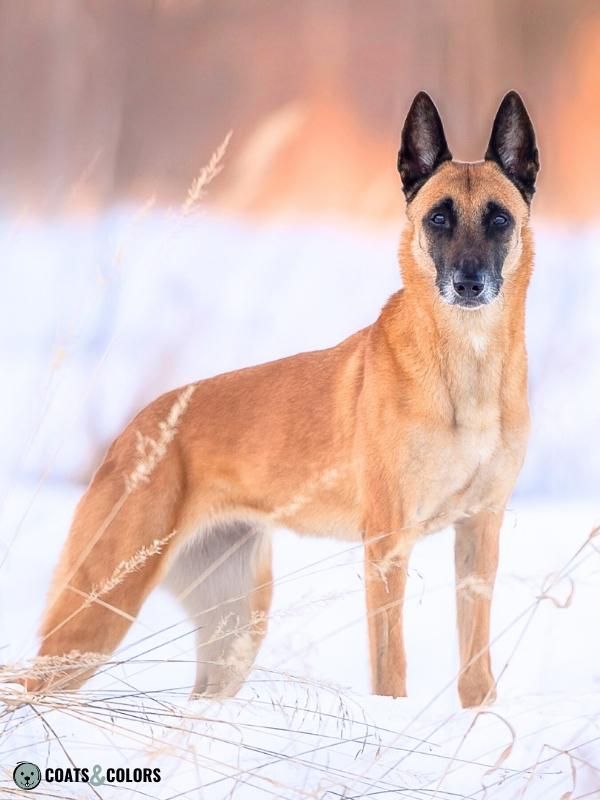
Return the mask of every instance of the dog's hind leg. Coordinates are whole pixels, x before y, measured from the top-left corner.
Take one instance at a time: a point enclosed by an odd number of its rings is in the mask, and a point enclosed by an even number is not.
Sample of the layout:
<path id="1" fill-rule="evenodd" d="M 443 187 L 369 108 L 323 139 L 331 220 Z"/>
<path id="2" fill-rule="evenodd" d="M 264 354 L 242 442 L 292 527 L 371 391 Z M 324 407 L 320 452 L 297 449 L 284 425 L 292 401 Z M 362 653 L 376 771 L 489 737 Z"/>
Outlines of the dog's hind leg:
<path id="1" fill-rule="evenodd" d="M 184 501 L 180 465 L 176 457 L 159 464 L 152 477 L 153 483 L 143 482 L 129 490 L 124 480 L 130 460 L 123 466 L 118 458 L 109 455 L 98 471 L 78 505 L 70 531 L 54 576 L 41 628 L 40 656 L 26 681 L 27 687 L 33 691 L 78 687 L 93 674 L 97 665 L 113 652 L 129 628 L 149 593 L 160 580 L 167 565 L 165 558 L 177 539 L 178 518 Z"/>
<path id="2" fill-rule="evenodd" d="M 238 521 L 216 526 L 199 534 L 184 545 L 177 555 L 166 576 L 165 585 L 183 605 L 196 632 L 197 669 L 193 695 L 218 696 L 233 696 L 239 689 L 250 670 L 267 628 L 267 619 L 272 593 L 271 548 L 269 534 L 249 523 Z"/>

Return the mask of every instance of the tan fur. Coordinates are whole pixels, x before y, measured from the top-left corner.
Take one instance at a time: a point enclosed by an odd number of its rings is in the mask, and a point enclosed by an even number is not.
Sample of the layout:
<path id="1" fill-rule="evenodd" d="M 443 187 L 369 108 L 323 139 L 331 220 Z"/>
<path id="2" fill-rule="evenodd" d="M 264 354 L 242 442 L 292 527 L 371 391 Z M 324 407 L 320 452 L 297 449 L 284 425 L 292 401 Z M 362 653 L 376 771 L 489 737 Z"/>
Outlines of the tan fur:
<path id="1" fill-rule="evenodd" d="M 402 696 L 406 692 L 401 610 L 411 545 L 422 535 L 454 523 L 457 528 L 456 564 L 461 670 L 459 689 L 463 705 L 474 705 L 493 698 L 494 686 L 488 650 L 490 602 L 497 562 L 497 541 L 502 515 L 524 457 L 528 426 L 524 332 L 525 295 L 533 262 L 527 203 L 494 163 L 447 163 L 425 184 L 411 204 L 399 253 L 405 288 L 391 297 L 376 322 L 331 349 L 302 354 L 196 383 L 159 458 L 133 487 L 126 482 L 141 457 L 139 433 L 156 441 L 182 390 L 161 396 L 138 415 L 112 445 L 80 503 L 54 581 L 42 627 L 41 656 L 61 656 L 74 651 L 111 654 L 150 591 L 164 578 L 182 594 L 181 559 L 188 559 L 186 569 L 212 588 L 187 608 L 193 620 L 211 616 L 211 635 L 222 625 L 231 641 L 199 669 L 196 691 L 234 692 L 250 666 L 263 633 L 270 600 L 269 530 L 281 524 L 304 534 L 332 535 L 365 542 L 365 573 L 373 688 L 379 694 Z M 476 218 L 490 197 L 510 208 L 516 222 L 499 298 L 474 311 L 444 304 L 435 285 L 435 267 L 425 248 L 421 220 L 430 204 L 451 191 L 464 218 Z M 107 580 L 123 560 L 175 531 L 164 547 L 97 602 L 83 603 L 81 598 Z M 56 679 L 56 675 L 32 682 L 33 688 L 79 685 L 92 669 Z M 218 569 L 212 570 L 202 543 L 208 537 L 222 549 Z M 228 562 L 256 536 L 251 558 L 238 558 L 235 581 Z M 236 627 L 227 622 L 226 605 L 236 608 Z M 234 676 L 220 680 L 233 659 L 238 664 Z M 248 658 L 240 658 L 238 637 L 245 637 Z M 223 612 L 205 611 L 213 595 Z M 199 649 L 213 644 L 205 630 Z"/>

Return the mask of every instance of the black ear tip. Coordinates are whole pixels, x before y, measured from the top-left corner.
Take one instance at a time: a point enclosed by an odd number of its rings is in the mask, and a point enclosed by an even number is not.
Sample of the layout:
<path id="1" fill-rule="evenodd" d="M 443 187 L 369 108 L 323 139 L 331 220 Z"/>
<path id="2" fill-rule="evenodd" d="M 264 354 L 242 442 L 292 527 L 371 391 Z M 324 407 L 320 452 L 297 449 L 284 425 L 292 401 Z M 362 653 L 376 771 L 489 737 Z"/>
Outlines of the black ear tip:
<path id="1" fill-rule="evenodd" d="M 431 111 L 432 109 L 437 112 L 434 102 L 428 93 L 424 91 L 420 91 L 414 96 L 409 113 L 414 112 Z"/>
<path id="2" fill-rule="evenodd" d="M 524 116 L 528 116 L 525 104 L 520 94 L 514 90 L 510 90 L 504 97 L 500 105 L 499 110 L 509 111 L 513 113 L 517 113 Z"/>
<path id="3" fill-rule="evenodd" d="M 417 103 L 424 102 L 433 103 L 431 96 L 425 91 L 421 89 L 415 96 L 413 103 Z"/>

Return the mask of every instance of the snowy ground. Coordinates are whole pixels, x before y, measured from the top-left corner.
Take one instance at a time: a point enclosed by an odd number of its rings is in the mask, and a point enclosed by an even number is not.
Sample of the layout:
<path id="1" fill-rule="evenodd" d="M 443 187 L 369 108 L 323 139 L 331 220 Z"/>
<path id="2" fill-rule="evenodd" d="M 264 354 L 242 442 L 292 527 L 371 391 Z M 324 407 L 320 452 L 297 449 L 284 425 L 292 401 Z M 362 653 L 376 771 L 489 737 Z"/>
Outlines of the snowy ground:
<path id="1" fill-rule="evenodd" d="M 0 708 L 0 796 L 17 792 L 10 776 L 17 760 L 29 759 L 43 766 L 161 766 L 162 783 L 96 790 L 100 796 L 239 798 L 393 798 L 568 800 L 600 796 L 600 537 L 585 542 L 594 524 L 600 523 L 600 378 L 598 304 L 600 297 L 600 234 L 595 230 L 538 230 L 538 264 L 530 298 L 528 324 L 534 428 L 529 456 L 505 526 L 493 624 L 493 663 L 499 682 L 499 702 L 483 714 L 459 710 L 455 687 L 456 655 L 451 532 L 422 541 L 412 562 L 406 610 L 410 697 L 402 701 L 369 696 L 360 547 L 298 538 L 283 530 L 275 539 L 275 597 L 271 627 L 250 680 L 236 699 L 222 704 L 186 701 L 193 674 L 192 638 L 174 601 L 160 591 L 151 597 L 118 654 L 122 664 L 110 668 L 62 707 Z M 307 226 L 259 228 L 211 217 L 189 220 L 120 210 L 92 221 L 0 222 L 3 291 L 0 297 L 0 369 L 10 377 L 10 390 L 0 394 L 0 662 L 11 663 L 34 654 L 36 628 L 48 582 L 81 487 L 71 482 L 86 475 L 105 445 L 135 409 L 166 388 L 219 371 L 333 343 L 374 318 L 385 297 L 399 285 L 394 261 L 397 232 L 378 234 Z M 37 795 L 92 797 L 89 786 L 41 784 Z"/>
<path id="2" fill-rule="evenodd" d="M 499 682 L 499 701 L 485 714 L 459 710 L 456 692 L 457 653 L 454 618 L 451 532 L 424 540 L 416 550 L 411 569 L 406 610 L 410 698 L 394 700 L 369 696 L 365 621 L 360 548 L 340 543 L 302 539 L 283 531 L 275 537 L 275 596 L 270 630 L 248 684 L 236 699 L 222 703 L 185 702 L 193 677 L 193 639 L 178 607 L 162 590 L 153 594 L 116 657 L 128 663 L 112 668 L 89 683 L 78 704 L 65 699 L 65 709 L 25 708 L 0 717 L 0 787 L 10 787 L 13 764 L 24 759 L 51 766 L 161 766 L 163 781 L 129 788 L 152 797 L 329 798 L 537 798 L 541 800 L 600 796 L 600 733 L 600 638 L 597 633 L 600 602 L 600 549 L 584 542 L 599 514 L 583 505 L 539 506 L 518 505 L 509 512 L 502 542 L 501 567 L 494 604 L 493 663 Z M 39 494 L 11 549 L 10 561 L 3 567 L 0 599 L 3 660 L 12 661 L 30 653 L 44 594 L 78 492 L 49 490 Z M 30 487 L 14 494 L 6 515 L 9 532 L 14 532 L 32 495 Z M 46 784 L 46 790 L 69 797 L 91 797 L 89 786 Z M 101 797 L 118 796 L 118 788 L 100 788 Z"/>

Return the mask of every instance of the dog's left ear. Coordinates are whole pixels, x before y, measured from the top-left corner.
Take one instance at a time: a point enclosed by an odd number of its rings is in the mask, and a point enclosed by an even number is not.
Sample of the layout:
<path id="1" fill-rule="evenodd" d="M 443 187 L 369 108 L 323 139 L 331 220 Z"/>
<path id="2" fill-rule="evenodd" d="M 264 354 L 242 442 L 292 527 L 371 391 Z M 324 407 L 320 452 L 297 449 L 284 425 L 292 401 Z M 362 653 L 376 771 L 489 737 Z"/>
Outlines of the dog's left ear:
<path id="1" fill-rule="evenodd" d="M 442 163 L 452 159 L 446 140 L 441 119 L 435 105 L 427 93 L 419 92 L 414 99 L 403 127 L 400 150 L 398 154 L 398 167 L 407 201 L 412 200 L 418 190 Z"/>
<path id="2" fill-rule="evenodd" d="M 503 99 L 496 115 L 489 144 L 484 159 L 496 162 L 507 176 L 515 185 L 529 204 L 535 191 L 535 182 L 539 167 L 539 158 L 533 126 L 522 99 L 517 92 L 511 91 Z"/>

